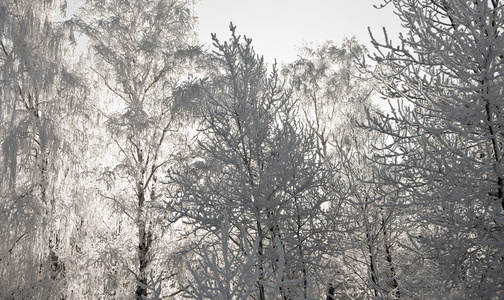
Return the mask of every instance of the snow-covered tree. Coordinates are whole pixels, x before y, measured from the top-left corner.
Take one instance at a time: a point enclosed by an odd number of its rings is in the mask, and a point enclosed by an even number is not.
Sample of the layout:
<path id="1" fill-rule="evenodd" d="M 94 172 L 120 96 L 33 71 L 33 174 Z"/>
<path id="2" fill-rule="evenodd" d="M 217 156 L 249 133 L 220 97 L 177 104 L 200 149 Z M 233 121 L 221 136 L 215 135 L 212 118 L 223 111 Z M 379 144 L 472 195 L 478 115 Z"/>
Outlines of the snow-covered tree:
<path id="1" fill-rule="evenodd" d="M 194 21 L 190 1 L 149 0 L 135 1 L 106 1 L 88 0 L 83 4 L 77 23 L 81 31 L 88 37 L 94 58 L 90 71 L 96 75 L 98 84 L 107 92 L 97 96 L 96 107 L 104 118 L 108 134 L 107 150 L 113 153 L 103 165 L 103 177 L 111 189 L 101 194 L 105 201 L 110 201 L 117 209 L 119 219 L 124 220 L 118 224 L 123 239 L 119 251 L 123 268 L 135 276 L 130 282 L 139 282 L 135 292 L 137 300 L 147 295 L 147 281 L 150 268 L 155 256 L 153 249 L 156 236 L 161 236 L 155 212 L 149 208 L 160 198 L 157 182 L 160 171 L 167 166 L 176 140 L 174 132 L 178 127 L 177 121 L 182 107 L 175 95 L 182 82 L 192 75 L 189 58 L 197 49 L 190 47 L 194 35 L 192 29 Z"/>
<path id="2" fill-rule="evenodd" d="M 296 95 L 300 98 L 301 119 L 317 133 L 319 148 L 327 159 L 326 163 L 335 170 L 331 186 L 334 202 L 330 203 L 327 210 L 331 217 L 333 231 L 328 240 L 331 246 L 326 258 L 331 264 L 332 268 L 325 272 L 323 281 L 330 287 L 329 297 L 344 297 L 357 298 L 366 295 L 370 297 L 383 296 L 397 288 L 397 283 L 391 273 L 395 273 L 393 267 L 379 267 L 383 265 L 389 265 L 392 260 L 392 242 L 396 236 L 396 232 L 390 228 L 395 216 L 390 208 L 386 210 L 376 206 L 374 192 L 375 186 L 369 182 L 372 168 L 366 158 L 374 152 L 374 147 L 383 143 L 381 134 L 372 134 L 358 125 L 367 120 L 367 112 L 372 113 L 377 109 L 372 102 L 373 88 L 373 80 L 361 72 L 358 62 L 368 51 L 353 37 L 345 40 L 340 47 L 329 41 L 321 45 L 306 44 L 301 50 L 300 58 L 286 67 L 283 73 L 292 81 Z M 390 285 L 383 284 L 385 280 Z"/>
<path id="3" fill-rule="evenodd" d="M 324 156 L 331 156 L 334 149 L 335 139 L 343 139 L 350 143 L 355 132 L 351 132 L 351 128 L 355 127 L 355 122 L 366 118 L 365 107 L 369 106 L 372 92 L 372 86 L 361 78 L 359 70 L 355 61 L 366 53 L 366 48 L 353 38 L 344 40 L 341 46 L 337 46 L 330 40 L 321 45 L 311 44 L 305 44 L 300 50 L 299 59 L 286 66 L 282 73 L 291 81 L 295 95 L 299 100 L 301 114 L 300 118 L 317 134 L 319 146 Z"/>
<path id="4" fill-rule="evenodd" d="M 378 52 L 373 59 L 379 64 L 373 74 L 381 83 L 381 91 L 391 104 L 390 113 L 372 119 L 372 129 L 387 135 L 385 154 L 374 158 L 384 169 L 374 177 L 381 187 L 382 197 L 395 196 L 388 199 L 389 203 L 407 211 L 408 241 L 403 244 L 413 258 L 423 264 L 423 273 L 409 274 L 410 285 L 404 287 L 400 294 L 415 297 L 441 297 L 470 299 L 483 298 L 496 298 L 503 293 L 504 208 L 503 163 L 503 117 L 502 107 L 504 50 L 503 46 L 504 6 L 500 0 L 457 1 L 453 0 L 387 0 L 387 4 L 394 6 L 408 34 L 400 37 L 400 46 L 394 46 L 388 39 L 383 43 L 373 39 Z"/>
<path id="5" fill-rule="evenodd" d="M 21 299 L 28 298 L 56 298 L 70 295 L 67 278 L 76 270 L 71 257 L 69 238 L 76 226 L 76 214 L 73 198 L 76 194 L 79 169 L 82 164 L 80 157 L 85 148 L 86 137 L 83 133 L 83 117 L 80 113 L 85 105 L 85 94 L 81 90 L 82 86 L 70 65 L 75 54 L 72 28 L 68 22 L 55 22 L 56 17 L 65 13 L 66 1 L 1 1 L 0 6 L 0 90 L 1 94 L 0 111 L 1 170 L 0 181 L 0 237 L 3 242 L 0 248 L 0 274 L 2 281 L 0 288 L 0 297 Z"/>
<path id="6" fill-rule="evenodd" d="M 321 204 L 324 200 L 323 183 L 326 178 L 316 145 L 316 137 L 296 121 L 295 101 L 280 80 L 275 66 L 268 76 L 262 57 L 256 56 L 249 39 L 235 35 L 235 27 L 231 25 L 232 38 L 226 42 L 221 42 L 214 36 L 215 55 L 219 57 L 219 75 L 202 82 L 205 92 L 202 110 L 202 135 L 199 141 L 201 155 L 188 162 L 185 167 L 171 170 L 169 175 L 171 196 L 168 200 L 168 209 L 188 226 L 188 230 L 196 233 L 198 245 L 206 244 L 207 250 L 223 242 L 220 230 L 223 213 L 227 213 L 229 225 L 229 242 L 244 262 L 248 254 L 243 249 L 252 248 L 257 239 L 257 250 L 254 254 L 258 273 L 255 285 L 257 299 L 275 299 L 274 293 L 290 298 L 308 293 L 310 279 L 318 262 L 319 254 L 318 249 L 323 244 L 316 242 L 324 234 L 313 230 L 322 220 L 317 218 Z M 277 264 L 283 254 L 285 265 Z"/>
<path id="7" fill-rule="evenodd" d="M 256 255 L 258 244 L 258 238 L 250 249 L 247 241 L 242 241 L 243 249 L 237 249 L 235 245 L 229 241 L 230 229 L 227 215 L 224 212 L 224 219 L 221 225 L 221 244 L 210 246 L 218 248 L 211 251 L 204 246 L 201 250 L 201 254 L 196 266 L 188 266 L 194 278 L 189 281 L 189 286 L 187 290 L 189 297 L 196 299 L 238 299 L 246 300 L 256 292 L 255 284 L 258 278 L 258 269 L 256 263 Z M 243 232 L 240 236 L 244 237 L 246 236 Z M 215 255 L 216 251 L 220 255 Z"/>

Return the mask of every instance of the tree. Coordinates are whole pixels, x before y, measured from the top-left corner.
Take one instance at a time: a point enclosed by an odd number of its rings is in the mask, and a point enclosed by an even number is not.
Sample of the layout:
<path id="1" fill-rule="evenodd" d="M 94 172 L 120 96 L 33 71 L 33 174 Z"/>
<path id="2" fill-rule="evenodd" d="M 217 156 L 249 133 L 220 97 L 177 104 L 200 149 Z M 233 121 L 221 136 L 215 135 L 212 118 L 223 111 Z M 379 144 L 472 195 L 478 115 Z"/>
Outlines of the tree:
<path id="1" fill-rule="evenodd" d="M 384 154 L 377 156 L 374 160 L 385 169 L 375 175 L 382 196 L 395 195 L 389 203 L 409 210 L 408 246 L 404 248 L 424 264 L 424 274 L 410 276 L 423 279 L 403 291 L 412 295 L 446 296 L 460 298 L 491 298 L 503 294 L 503 225 L 502 220 L 504 204 L 502 161 L 503 118 L 501 100 L 503 90 L 502 71 L 502 37 L 504 10 L 500 0 L 456 1 L 446 0 L 442 1 L 432 0 L 413 1 L 393 0 L 385 3 L 394 6 L 408 35 L 400 37 L 401 45 L 397 47 L 387 40 L 383 44 L 372 38 L 378 52 L 373 58 L 379 64 L 373 74 L 381 83 L 381 91 L 391 104 L 391 112 L 372 119 L 372 129 L 388 136 Z"/>
<path id="2" fill-rule="evenodd" d="M 326 175 L 316 148 L 314 135 L 300 125 L 295 119 L 295 103 L 288 89 L 284 89 L 275 66 L 268 77 L 262 58 L 256 55 L 251 45 L 252 40 L 235 35 L 235 27 L 231 24 L 232 39 L 222 44 L 214 34 L 215 55 L 219 56 L 221 74 L 203 82 L 204 102 L 202 113 L 202 135 L 198 141 L 202 154 L 187 163 L 185 167 L 171 170 L 169 175 L 171 196 L 168 202 L 168 208 L 176 218 L 180 219 L 199 237 L 196 244 L 222 245 L 223 241 L 218 229 L 222 221 L 222 214 L 226 212 L 229 224 L 229 244 L 222 248 L 231 247 L 246 261 L 246 248 L 252 248 L 257 238 L 257 250 L 254 254 L 258 270 L 256 284 L 258 299 L 273 299 L 280 295 L 289 299 L 296 296 L 308 297 L 310 277 L 317 262 L 319 245 L 316 241 L 323 233 L 311 230 L 323 221 L 316 218 L 325 199 L 322 189 Z M 279 264 L 281 253 L 285 253 L 285 265 Z"/>
<path id="3" fill-rule="evenodd" d="M 81 31 L 86 34 L 96 55 L 91 70 L 99 77 L 99 82 L 108 92 L 116 109 L 110 109 L 114 105 L 102 106 L 97 100 L 97 106 L 106 118 L 110 150 L 118 153 L 114 158 L 114 164 L 107 166 L 104 173 L 116 192 L 101 194 L 104 199 L 110 200 L 125 217 L 126 226 L 136 233 L 126 230 L 129 239 L 135 236 L 136 259 L 122 261 L 124 267 L 131 272 L 139 283 L 135 292 L 137 300 L 147 295 L 147 274 L 154 257 L 153 250 L 157 225 L 155 214 L 150 208 L 160 197 L 157 187 L 158 173 L 167 165 L 173 144 L 168 143 L 168 138 L 177 127 L 177 120 L 181 105 L 175 98 L 175 93 L 184 79 L 190 77 L 189 57 L 198 51 L 190 46 L 192 35 L 193 17 L 189 1 L 152 0 L 148 1 L 100 1 L 90 0 L 85 2 L 81 10 L 80 18 L 76 21 Z"/>
<path id="4" fill-rule="evenodd" d="M 350 144 L 351 134 L 346 135 L 345 130 L 350 131 L 350 128 L 355 127 L 355 121 L 360 121 L 366 118 L 364 107 L 370 107 L 370 97 L 372 93 L 372 85 L 359 77 L 360 73 L 357 65 L 354 61 L 367 53 L 366 48 L 354 38 L 344 40 L 341 46 L 336 46 L 333 41 L 328 41 L 321 45 L 307 44 L 301 48 L 299 59 L 285 67 L 282 73 L 290 80 L 293 86 L 295 97 L 299 98 L 299 103 L 301 114 L 301 119 L 317 134 L 319 146 L 324 156 L 333 156 L 335 140 L 339 138 L 346 139 Z"/>
<path id="5" fill-rule="evenodd" d="M 327 212 L 331 217 L 333 231 L 329 240 L 331 252 L 327 253 L 328 260 L 334 268 L 325 275 L 324 280 L 331 289 L 332 296 L 338 295 L 353 298 L 364 296 L 376 297 L 386 295 L 392 290 L 398 291 L 393 267 L 380 267 L 392 264 L 392 242 L 396 234 L 390 227 L 395 221 L 396 215 L 391 208 L 385 209 L 376 205 L 374 191 L 377 187 L 370 182 L 371 166 L 366 158 L 376 152 L 375 147 L 383 143 L 383 134 L 370 134 L 369 130 L 363 128 L 359 125 L 366 122 L 368 111 L 371 115 L 377 109 L 372 101 L 374 79 L 363 74 L 358 62 L 367 53 L 367 49 L 354 38 L 343 41 L 340 47 L 329 41 L 319 45 L 308 44 L 303 47 L 298 60 L 288 65 L 283 72 L 293 84 L 295 94 L 300 100 L 301 119 L 317 133 L 319 149 L 332 169 L 336 170 L 331 182 L 332 197 L 335 201 L 329 204 Z M 387 280 L 391 287 L 383 282 Z"/>
<path id="6" fill-rule="evenodd" d="M 187 292 L 190 297 L 196 299 L 247 299 L 256 292 L 254 286 L 257 281 L 258 273 L 258 269 L 256 265 L 256 254 L 259 240 L 257 239 L 252 248 L 248 249 L 248 241 L 242 241 L 243 249 L 245 253 L 245 260 L 242 260 L 240 252 L 234 250 L 232 245 L 229 244 L 229 231 L 230 229 L 227 215 L 224 213 L 224 219 L 221 225 L 221 238 L 222 246 L 217 244 L 217 251 L 222 252 L 217 256 L 203 246 L 201 258 L 196 269 L 189 266 L 194 282 L 190 281 Z M 241 237 L 246 237 L 243 232 Z"/>
<path id="7" fill-rule="evenodd" d="M 0 58 L 1 70 L 0 137 L 2 150 L 0 184 L 0 232 L 3 241 L 0 252 L 0 276 L 4 278 L 0 292 L 1 298 L 37 298 L 62 297 L 70 293 L 66 289 L 66 277 L 75 270 L 70 258 L 71 246 L 66 242 L 73 229 L 75 213 L 71 195 L 75 192 L 67 186 L 66 180 L 75 179 L 81 162 L 78 157 L 86 140 L 76 120 L 82 120 L 79 110 L 86 105 L 83 96 L 81 83 L 71 66 L 71 54 L 75 45 L 72 28 L 68 22 L 54 22 L 56 15 L 65 13 L 66 1 L 3 1 L 0 5 Z"/>

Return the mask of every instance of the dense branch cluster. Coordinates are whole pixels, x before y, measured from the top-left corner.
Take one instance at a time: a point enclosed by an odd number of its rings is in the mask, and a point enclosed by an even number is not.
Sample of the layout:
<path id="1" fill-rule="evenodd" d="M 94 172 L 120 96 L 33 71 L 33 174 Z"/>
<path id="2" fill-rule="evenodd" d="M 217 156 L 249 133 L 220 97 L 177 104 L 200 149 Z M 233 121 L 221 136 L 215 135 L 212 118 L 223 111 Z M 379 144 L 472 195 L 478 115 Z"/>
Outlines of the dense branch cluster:
<path id="1" fill-rule="evenodd" d="M 296 61 L 270 66 L 254 51 L 252 39 L 240 35 L 232 23 L 228 40 L 214 35 L 211 47 L 197 44 L 192 0 L 85 0 L 75 15 L 65 18 L 66 1 L 5 0 L 0 5 L 0 292 L 2 299 L 342 299 L 498 299 L 504 292 L 504 120 L 503 112 L 504 6 L 500 0 L 384 0 L 381 6 L 393 6 L 405 30 L 395 45 L 385 32 L 383 42 L 370 30 L 374 51 L 371 55 L 354 37 L 341 43 L 304 44 Z"/>

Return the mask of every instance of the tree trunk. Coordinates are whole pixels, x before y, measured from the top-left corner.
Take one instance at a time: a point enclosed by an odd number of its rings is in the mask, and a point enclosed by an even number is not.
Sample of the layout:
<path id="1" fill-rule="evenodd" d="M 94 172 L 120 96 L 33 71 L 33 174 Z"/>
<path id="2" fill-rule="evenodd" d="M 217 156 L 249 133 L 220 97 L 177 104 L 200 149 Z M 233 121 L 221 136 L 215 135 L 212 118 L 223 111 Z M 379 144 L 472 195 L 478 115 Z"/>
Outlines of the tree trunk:
<path id="1" fill-rule="evenodd" d="M 302 225 L 301 214 L 297 200 L 297 197 L 294 197 L 295 204 L 296 206 L 297 220 L 297 224 L 296 236 L 298 240 L 298 249 L 299 259 L 301 262 L 302 268 L 302 272 L 303 288 L 302 286 L 303 294 L 304 298 L 307 298 L 308 288 L 308 280 L 307 269 L 305 261 L 303 247 L 302 242 L 303 240 L 301 236 Z"/>
<path id="2" fill-rule="evenodd" d="M 331 282 L 328 286 L 327 296 L 326 300 L 335 300 L 334 296 L 335 294 L 335 289 L 332 283 Z"/>
<path id="3" fill-rule="evenodd" d="M 378 270 L 377 270 L 375 254 L 374 247 L 374 240 L 370 232 L 368 221 L 366 216 L 364 216 L 364 220 L 366 233 L 366 237 L 367 245 L 369 253 L 369 266 L 371 281 L 371 285 L 373 288 L 375 297 L 379 297 L 380 293 L 379 288 L 380 290 L 380 287 L 378 277 Z"/>
<path id="4" fill-rule="evenodd" d="M 392 289 L 393 293 L 392 294 L 396 299 L 400 299 L 401 297 L 400 292 L 398 288 L 398 283 L 396 277 L 396 272 L 393 263 L 391 250 L 392 246 L 388 239 L 388 232 L 386 229 L 386 225 L 388 218 L 386 219 L 382 219 L 382 225 L 384 237 L 384 245 L 386 254 L 386 258 L 387 262 L 389 265 L 389 269 L 391 273 L 390 275 L 391 277 L 389 284 Z"/>
<path id="5" fill-rule="evenodd" d="M 379 296 L 379 290 L 378 292 L 379 286 L 378 281 L 376 264 L 372 245 L 369 244 L 369 239 L 368 241 L 369 257 L 370 261 L 369 265 L 372 285 L 374 292 L 374 296 L 377 297 Z M 369 233 L 366 233 L 366 236 L 369 237 Z"/>
<path id="6" fill-rule="evenodd" d="M 502 171 L 500 166 L 502 163 L 502 151 L 501 146 L 502 144 L 499 140 L 500 133 L 498 131 L 499 125 L 495 123 L 497 118 L 502 117 L 499 115 L 500 109 L 498 104 L 491 105 L 490 86 L 492 85 L 488 82 L 491 80 L 487 77 L 493 75 L 487 73 L 481 81 L 482 88 L 481 91 L 482 97 L 485 104 L 486 119 L 489 132 L 491 139 L 493 154 L 496 163 L 494 168 L 497 174 L 496 182 L 497 184 L 497 197 L 504 211 L 504 181 Z M 485 36 L 490 38 L 497 39 L 499 34 L 498 34 L 496 22 L 496 11 L 499 5 L 499 1 L 493 0 L 492 1 L 494 11 L 492 17 L 491 27 L 493 28 L 493 32 L 485 31 Z M 478 70 L 481 72 L 489 72 L 491 69 L 493 47 L 489 46 L 487 54 L 485 58 L 484 65 Z"/>
<path id="7" fill-rule="evenodd" d="M 33 116 L 35 129 L 37 134 L 36 141 L 38 148 L 38 152 L 36 156 L 38 172 L 40 177 L 38 182 L 40 197 L 40 201 L 45 210 L 45 214 L 43 218 L 42 234 L 43 238 L 47 244 L 46 261 L 49 267 L 49 274 L 48 275 L 51 280 L 57 280 L 59 274 L 64 271 L 64 264 L 60 262 L 58 252 L 60 245 L 57 230 L 53 225 L 55 205 L 54 200 L 49 200 L 48 196 L 49 178 L 49 151 L 47 148 L 47 139 L 49 138 L 46 133 L 40 117 L 41 114 L 38 108 L 38 99 L 34 99 L 30 93 L 27 93 L 27 100 L 24 97 L 20 87 L 20 96 L 25 102 L 25 108 L 30 111 Z"/>
<path id="8" fill-rule="evenodd" d="M 256 225 L 257 227 L 259 239 L 258 250 L 259 271 L 258 283 L 259 293 L 259 299 L 262 300 L 266 300 L 265 297 L 265 292 L 264 285 L 260 282 L 265 279 L 264 278 L 264 274 L 263 259 L 264 253 L 263 238 L 262 229 L 259 220 L 258 219 Z"/>
<path id="9" fill-rule="evenodd" d="M 150 262 L 149 254 L 149 250 L 152 242 L 152 228 L 148 227 L 146 218 L 147 219 L 145 211 L 145 189 L 143 183 L 143 181 L 139 181 L 137 190 L 138 208 L 137 215 L 138 237 L 138 253 L 139 273 L 137 277 L 138 282 L 144 285 L 147 285 L 147 268 Z M 139 284 L 138 283 L 136 291 L 136 299 L 140 300 L 143 299 L 142 296 L 147 296 L 147 289 Z"/>

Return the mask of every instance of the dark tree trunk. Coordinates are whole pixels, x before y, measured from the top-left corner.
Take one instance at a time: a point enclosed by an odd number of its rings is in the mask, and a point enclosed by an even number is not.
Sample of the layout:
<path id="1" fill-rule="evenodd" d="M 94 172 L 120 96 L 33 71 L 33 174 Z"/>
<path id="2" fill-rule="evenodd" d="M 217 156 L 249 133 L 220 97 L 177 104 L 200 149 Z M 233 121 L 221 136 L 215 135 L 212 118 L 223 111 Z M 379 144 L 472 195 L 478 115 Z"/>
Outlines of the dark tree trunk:
<path id="1" fill-rule="evenodd" d="M 370 245 L 368 245 L 368 246 L 370 253 L 370 265 L 371 279 L 374 292 L 374 296 L 378 298 L 379 294 L 378 290 L 379 286 L 376 275 L 377 273 L 375 261 L 372 251 L 372 249 Z"/>
<path id="2" fill-rule="evenodd" d="M 391 273 L 391 279 L 389 283 L 390 287 L 392 288 L 393 294 L 392 294 L 396 299 L 400 299 L 401 297 L 400 292 L 398 288 L 399 286 L 396 277 L 396 273 L 395 268 L 393 264 L 392 254 L 391 250 L 392 246 L 388 238 L 388 231 L 386 225 L 387 221 L 389 218 L 385 219 L 382 219 L 382 225 L 384 237 L 384 245 L 386 254 L 386 258 L 387 262 L 389 265 L 389 269 Z"/>
<path id="3" fill-rule="evenodd" d="M 145 209 L 145 188 L 141 180 L 138 184 L 137 194 L 138 200 L 137 225 L 138 227 L 138 253 L 139 273 L 137 279 L 142 285 L 147 285 L 147 268 L 150 262 L 149 252 L 152 241 L 152 229 L 147 225 Z M 143 296 L 147 297 L 147 289 L 139 284 L 138 283 L 136 291 L 136 299 L 141 300 Z"/>
<path id="4" fill-rule="evenodd" d="M 264 254 L 263 238 L 262 229 L 259 220 L 257 220 L 257 224 L 256 222 L 258 232 L 259 240 L 258 250 L 259 260 L 259 279 L 258 277 L 259 299 L 262 300 L 266 300 L 265 297 L 265 290 L 263 285 L 260 281 L 264 280 L 263 256 Z"/>
<path id="5" fill-rule="evenodd" d="M 332 283 L 330 283 L 328 287 L 327 296 L 326 300 L 335 300 L 334 296 L 335 294 L 335 289 Z"/>

